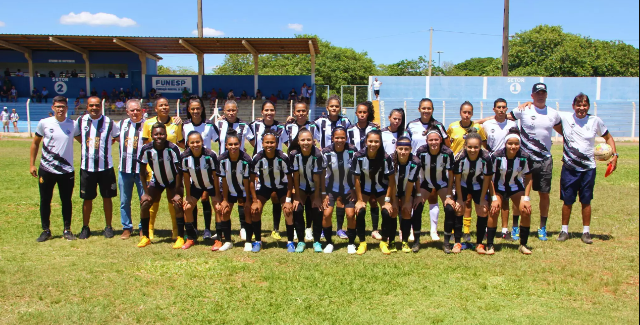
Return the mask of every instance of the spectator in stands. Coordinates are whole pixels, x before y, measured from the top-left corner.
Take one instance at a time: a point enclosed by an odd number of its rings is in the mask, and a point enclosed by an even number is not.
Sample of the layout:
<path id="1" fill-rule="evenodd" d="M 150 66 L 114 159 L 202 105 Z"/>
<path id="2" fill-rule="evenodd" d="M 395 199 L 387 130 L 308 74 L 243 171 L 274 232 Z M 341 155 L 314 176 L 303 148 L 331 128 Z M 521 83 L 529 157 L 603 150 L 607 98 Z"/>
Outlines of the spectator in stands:
<path id="1" fill-rule="evenodd" d="M 274 105 L 277 104 L 277 96 L 276 98 L 275 94 L 271 94 L 270 99 L 269 97 L 269 101 L 273 102 Z"/>
<path id="2" fill-rule="evenodd" d="M 86 98 L 86 93 L 84 89 L 82 87 L 79 92 L 78 98 L 82 99 L 85 98 Z"/>
<path id="3" fill-rule="evenodd" d="M 125 100 L 125 101 L 132 98 L 132 96 L 131 92 L 129 88 L 127 88 L 124 94 Z"/>
<path id="4" fill-rule="evenodd" d="M 215 88 L 212 88 L 211 95 L 210 99 L 211 98 L 213 100 L 217 98 L 218 97 L 218 93 L 216 92 Z"/>
<path id="5" fill-rule="evenodd" d="M 203 91 L 201 98 L 203 100 L 208 100 L 209 98 L 209 93 L 205 91 Z"/>
<path id="6" fill-rule="evenodd" d="M 69 78 L 72 77 L 72 76 L 69 70 L 66 70 L 65 75 L 65 77 Z"/>
<path id="7" fill-rule="evenodd" d="M 35 77 L 40 77 L 40 75 L 38 71 L 35 71 L 34 76 Z"/>
<path id="8" fill-rule="evenodd" d="M 132 96 L 135 99 L 140 99 L 141 97 L 141 93 L 138 88 L 136 88 L 133 93 Z"/>
<path id="9" fill-rule="evenodd" d="M 11 90 L 10 91 L 10 100 L 13 102 L 17 102 L 17 91 L 15 87 L 16 86 L 12 86 Z"/>
<path id="10" fill-rule="evenodd" d="M 56 75 L 55 74 L 51 69 L 48 74 L 48 77 L 55 78 Z"/>
<path id="11" fill-rule="evenodd" d="M 188 88 L 184 87 L 182 93 L 182 97 L 185 98 L 185 102 L 190 96 L 190 92 L 186 89 Z"/>
<path id="12" fill-rule="evenodd" d="M 61 78 L 65 77 L 65 75 L 64 71 L 60 71 L 59 76 Z"/>
<path id="13" fill-rule="evenodd" d="M 307 83 L 303 83 L 300 94 L 301 100 L 306 101 L 307 95 L 308 95 L 307 88 L 308 88 L 306 84 Z"/>
<path id="14" fill-rule="evenodd" d="M 98 93 L 96 89 L 94 88 L 93 88 L 90 94 L 92 96 L 98 96 Z"/>
<path id="15" fill-rule="evenodd" d="M 235 100 L 235 96 L 233 92 L 233 89 L 229 89 L 231 90 L 227 93 L 227 100 Z"/>
<path id="16" fill-rule="evenodd" d="M 104 88 L 101 94 L 101 99 L 106 100 L 108 100 L 108 94 L 106 90 Z"/>
<path id="17" fill-rule="evenodd" d="M 109 71 L 108 74 L 108 78 L 114 78 L 116 77 L 114 73 L 111 71 Z"/>
<path id="18" fill-rule="evenodd" d="M 310 85 L 307 89 L 307 95 L 306 97 L 307 103 L 308 105 L 313 94 L 313 89 Z"/>
<path id="19" fill-rule="evenodd" d="M 74 103 L 74 115 L 80 115 L 80 99 L 78 98 L 77 97 Z"/>
<path id="20" fill-rule="evenodd" d="M 125 102 L 121 101 L 123 100 L 118 99 L 116 102 L 116 112 L 124 112 Z"/>
<path id="21" fill-rule="evenodd" d="M 43 87 L 42 92 L 41 90 L 41 95 L 42 101 L 43 99 L 46 104 L 48 101 L 48 93 L 49 93 L 47 89 L 45 88 L 47 87 Z"/>
<path id="22" fill-rule="evenodd" d="M 3 85 L 2 90 L 0 90 L 0 102 L 9 101 L 9 96 L 10 92 L 8 88 L 5 85 L 4 87 Z"/>
<path id="23" fill-rule="evenodd" d="M 217 99 L 222 100 L 226 99 L 225 98 L 225 95 L 223 94 L 225 94 L 222 89 L 223 88 L 219 88 L 218 92 L 217 93 Z"/>
<path id="24" fill-rule="evenodd" d="M 122 69 L 121 72 L 119 74 L 119 78 L 126 78 L 126 75 Z"/>
<path id="25" fill-rule="evenodd" d="M 155 88 L 151 88 L 151 89 L 148 96 L 150 101 L 156 97 L 156 92 Z"/>
<path id="26" fill-rule="evenodd" d="M 74 78 L 78 78 L 78 74 L 74 68 L 71 72 L 71 77 Z"/>
<path id="27" fill-rule="evenodd" d="M 116 99 L 119 98 L 119 92 L 115 89 L 117 88 L 113 88 L 113 89 L 110 96 L 110 100 L 113 102 L 115 102 Z"/>
<path id="28" fill-rule="evenodd" d="M 257 89 L 255 97 L 255 99 L 260 100 L 261 100 L 263 95 L 262 94 L 261 90 L 259 89 Z"/>
<path id="29" fill-rule="evenodd" d="M 289 91 L 289 95 L 288 99 L 289 101 L 293 100 L 297 100 L 297 93 L 295 89 L 296 88 L 292 88 L 290 92 Z"/>
<path id="30" fill-rule="evenodd" d="M 10 77 L 11 75 L 11 73 L 9 69 L 10 68 L 6 68 L 5 72 L 4 70 L 4 76 L 6 77 Z"/>
<path id="31" fill-rule="evenodd" d="M 13 85 L 10 79 L 8 78 L 10 77 L 5 77 L 4 82 L 3 80 L 3 85 L 7 87 L 7 89 L 11 89 Z"/>
<path id="32" fill-rule="evenodd" d="M 32 102 L 41 102 L 40 95 L 40 91 L 35 87 L 34 87 L 31 93 L 31 95 L 30 97 Z"/>
<path id="33" fill-rule="evenodd" d="M 124 102 L 125 100 L 126 102 L 126 93 L 124 89 L 124 88 L 121 87 L 119 91 L 119 99 Z"/>
<path id="34" fill-rule="evenodd" d="M 17 71 L 15 75 L 17 77 L 24 77 L 24 73 L 20 70 L 22 69 L 17 69 Z"/>
<path id="35" fill-rule="evenodd" d="M 246 91 L 247 90 L 243 90 L 240 97 L 241 100 L 245 100 L 248 99 L 248 95 Z"/>
<path id="36" fill-rule="evenodd" d="M 278 90 L 277 95 L 276 95 L 279 100 L 284 100 L 284 93 L 283 95 L 282 90 Z"/>

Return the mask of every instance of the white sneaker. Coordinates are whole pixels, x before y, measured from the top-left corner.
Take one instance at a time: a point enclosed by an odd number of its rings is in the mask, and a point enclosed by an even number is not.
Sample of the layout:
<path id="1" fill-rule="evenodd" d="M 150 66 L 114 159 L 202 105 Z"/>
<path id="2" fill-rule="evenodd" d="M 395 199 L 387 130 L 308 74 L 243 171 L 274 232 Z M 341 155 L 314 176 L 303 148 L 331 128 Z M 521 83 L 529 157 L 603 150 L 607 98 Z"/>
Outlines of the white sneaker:
<path id="1" fill-rule="evenodd" d="M 413 229 L 412 229 L 408 238 L 408 242 L 414 242 L 415 238 L 414 239 L 414 234 Z"/>
<path id="2" fill-rule="evenodd" d="M 331 244 L 327 244 L 323 251 L 324 253 L 329 254 L 333 252 L 334 246 Z"/>
<path id="3" fill-rule="evenodd" d="M 225 251 L 231 249 L 233 247 L 233 243 L 231 242 L 225 242 L 223 246 L 218 250 L 221 251 Z"/>
<path id="4" fill-rule="evenodd" d="M 240 236 L 241 240 L 246 241 L 246 230 L 243 228 L 241 228 L 240 232 Z"/>
<path id="5" fill-rule="evenodd" d="M 439 238 L 437 231 L 431 231 L 431 237 L 433 241 L 436 241 L 440 240 L 440 236 Z"/>
<path id="6" fill-rule="evenodd" d="M 247 252 L 251 252 L 252 250 L 252 244 L 250 242 L 246 242 L 244 247 L 244 251 Z"/>
<path id="7" fill-rule="evenodd" d="M 347 253 L 350 254 L 355 254 L 357 250 L 356 246 L 355 244 L 351 244 L 349 245 L 348 245 L 347 249 Z"/>
<path id="8" fill-rule="evenodd" d="M 382 238 L 382 237 L 379 232 L 378 230 L 374 230 L 376 231 L 372 231 L 372 237 L 377 240 L 381 240 Z"/>
<path id="9" fill-rule="evenodd" d="M 314 241 L 313 234 L 312 228 L 306 228 L 305 231 L 305 240 L 308 241 Z"/>
<path id="10" fill-rule="evenodd" d="M 219 240 L 217 233 L 214 233 L 211 238 L 213 240 Z"/>

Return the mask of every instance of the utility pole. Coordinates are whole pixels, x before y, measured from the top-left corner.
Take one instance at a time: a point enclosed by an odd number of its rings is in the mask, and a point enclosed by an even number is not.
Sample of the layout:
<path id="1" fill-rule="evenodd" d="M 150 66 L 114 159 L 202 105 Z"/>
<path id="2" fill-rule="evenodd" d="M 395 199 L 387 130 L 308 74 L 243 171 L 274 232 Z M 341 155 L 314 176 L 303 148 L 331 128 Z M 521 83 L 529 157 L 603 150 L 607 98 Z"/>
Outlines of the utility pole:
<path id="1" fill-rule="evenodd" d="M 201 38 L 203 37 L 203 28 L 202 9 L 202 0 L 197 0 L 198 19 L 197 26 L 198 33 L 198 37 Z"/>
<path id="2" fill-rule="evenodd" d="M 431 26 L 430 31 L 430 38 L 429 57 L 429 61 L 428 72 L 428 76 L 431 76 L 432 74 L 432 57 L 433 33 L 433 29 Z"/>
<path id="3" fill-rule="evenodd" d="M 504 0 L 504 11 L 503 34 L 503 38 L 502 59 L 502 76 L 508 76 L 508 64 L 509 42 L 509 0 Z"/>

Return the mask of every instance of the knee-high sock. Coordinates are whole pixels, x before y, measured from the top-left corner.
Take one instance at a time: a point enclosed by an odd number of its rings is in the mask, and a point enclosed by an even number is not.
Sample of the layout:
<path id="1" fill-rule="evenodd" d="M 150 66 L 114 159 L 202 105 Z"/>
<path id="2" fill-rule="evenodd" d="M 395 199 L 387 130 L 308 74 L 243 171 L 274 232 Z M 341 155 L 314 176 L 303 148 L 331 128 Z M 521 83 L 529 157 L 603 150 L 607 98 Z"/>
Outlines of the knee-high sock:
<path id="1" fill-rule="evenodd" d="M 198 210 L 197 203 L 194 207 L 193 212 L 193 225 L 197 230 L 198 222 Z"/>
<path id="2" fill-rule="evenodd" d="M 356 229 L 348 228 L 347 229 L 347 233 L 348 241 L 350 245 L 354 245 L 355 243 L 356 233 Z"/>
<path id="3" fill-rule="evenodd" d="M 177 228 L 178 226 L 177 233 L 178 237 L 184 237 L 185 222 L 184 218 L 176 218 Z"/>
<path id="4" fill-rule="evenodd" d="M 371 205 L 370 210 L 371 217 L 372 221 L 372 230 L 374 231 L 378 230 L 378 227 L 380 215 L 380 211 L 378 206 L 376 205 Z"/>
<path id="5" fill-rule="evenodd" d="M 143 218 L 145 219 L 141 219 L 141 231 L 143 235 L 148 237 L 149 235 L 149 218 Z"/>
<path id="6" fill-rule="evenodd" d="M 299 243 L 300 242 L 304 242 L 304 235 L 305 223 L 302 206 L 301 208 L 299 205 L 297 210 L 294 210 L 293 214 L 295 230 L 297 234 Z"/>
<path id="7" fill-rule="evenodd" d="M 437 225 L 439 216 L 440 208 L 439 210 L 439 206 L 436 202 L 436 204 L 429 204 L 429 211 L 431 227 L 431 231 L 436 231 L 437 229 Z M 414 231 L 415 233 L 415 228 Z"/>
<path id="8" fill-rule="evenodd" d="M 492 229 L 490 226 L 487 230 L 487 247 L 489 247 L 493 246 L 497 230 L 497 227 L 493 227 Z"/>
<path id="9" fill-rule="evenodd" d="M 252 221 L 253 234 L 255 235 L 255 241 L 261 241 L 261 228 L 262 224 L 261 220 L 259 221 Z M 247 236 L 248 240 L 249 240 L 251 236 L 248 234 Z"/>
<path id="10" fill-rule="evenodd" d="M 290 225 L 286 224 L 286 228 L 287 238 L 288 242 L 293 242 L 294 238 L 294 225 Z"/>
<path id="11" fill-rule="evenodd" d="M 477 230 L 477 238 L 476 243 L 478 244 L 482 244 L 485 234 L 487 230 L 487 217 L 482 217 L 478 216 L 477 219 L 476 232 Z"/>
<path id="12" fill-rule="evenodd" d="M 380 233 L 381 237 L 381 241 L 386 242 L 388 241 L 388 230 L 390 221 L 388 220 L 391 218 L 387 217 L 383 212 L 382 216 L 381 229 Z"/>
<path id="13" fill-rule="evenodd" d="M 515 215 L 512 216 L 512 226 L 515 227 L 519 227 L 519 217 L 521 216 L 513 214 Z"/>
<path id="14" fill-rule="evenodd" d="M 322 212 L 318 209 L 311 209 L 311 214 L 310 218 L 314 221 L 312 225 L 313 227 L 312 231 L 314 239 L 314 242 L 320 242 L 321 237 L 323 229 L 322 226 Z M 327 234 L 324 235 L 327 236 Z"/>
<path id="15" fill-rule="evenodd" d="M 311 228 L 314 221 L 312 214 L 312 209 L 313 211 L 310 198 L 309 200 L 308 198 L 304 206 L 305 210 L 306 222 L 306 228 Z"/>
<path id="16" fill-rule="evenodd" d="M 245 229 L 245 231 L 249 231 L 247 229 L 247 225 L 245 219 L 245 217 L 244 206 L 238 205 L 238 212 L 240 227 L 241 229 Z"/>
<path id="17" fill-rule="evenodd" d="M 222 222 L 222 230 L 225 240 L 225 242 L 231 242 L 231 220 L 227 220 Z"/>
<path id="18" fill-rule="evenodd" d="M 383 208 L 381 211 L 382 218 L 387 220 L 386 225 L 386 233 L 385 235 L 389 241 L 390 242 L 394 242 L 395 240 L 397 225 L 397 221 L 396 219 L 391 217 L 388 211 L 388 210 Z"/>
<path id="19" fill-rule="evenodd" d="M 272 213 L 273 211 L 273 230 L 278 231 L 280 223 L 282 211 L 281 205 L 276 203 L 277 204 L 273 204 Z"/>
<path id="20" fill-rule="evenodd" d="M 336 214 L 337 230 L 341 230 L 343 226 L 345 218 L 345 208 L 335 207 Z"/>
<path id="21" fill-rule="evenodd" d="M 361 208 L 363 209 L 360 209 L 356 217 L 356 227 L 357 235 L 362 243 L 365 241 L 365 234 L 366 222 L 365 218 L 366 212 L 365 208 Z"/>
<path id="22" fill-rule="evenodd" d="M 210 230 L 212 217 L 212 208 L 211 204 L 209 200 L 205 200 L 207 201 L 202 201 L 203 212 L 205 227 L 204 229 Z"/>
<path id="23" fill-rule="evenodd" d="M 462 230 L 463 226 L 463 216 L 455 216 L 454 235 L 455 244 L 456 243 L 460 243 L 463 234 Z"/>
<path id="24" fill-rule="evenodd" d="M 171 217 L 173 230 L 173 234 L 179 236 L 179 231 L 176 217 L 175 210 L 172 204 L 168 204 L 168 209 Z"/>
<path id="25" fill-rule="evenodd" d="M 187 236 L 188 239 L 192 240 L 196 240 L 197 238 L 197 232 L 195 227 L 192 222 L 186 222 L 185 224 Z"/>
<path id="26" fill-rule="evenodd" d="M 444 210 L 445 210 L 444 234 L 445 235 L 444 240 L 445 244 L 448 244 L 450 242 L 450 238 L 455 224 L 455 219 L 456 217 L 454 208 L 450 205 L 446 205 Z"/>
<path id="27" fill-rule="evenodd" d="M 411 219 L 401 219 L 400 222 L 400 227 L 402 234 L 401 242 L 408 242 L 408 238 L 410 233 L 411 227 Z M 416 233 L 420 233 L 414 230 L 414 240 L 419 243 L 419 238 L 420 237 L 416 238 Z"/>
<path id="28" fill-rule="evenodd" d="M 528 242 L 528 238 L 530 233 L 530 227 L 526 227 L 520 226 L 520 244 L 526 246 Z"/>
<path id="29" fill-rule="evenodd" d="M 414 241 L 416 242 L 420 242 L 421 233 L 422 221 L 422 215 L 424 208 L 424 204 L 421 204 L 413 210 L 411 219 L 410 220 L 414 233 Z"/>
<path id="30" fill-rule="evenodd" d="M 217 236 L 217 240 L 222 241 L 223 231 L 223 227 L 221 222 L 215 222 L 215 228 Z M 226 238 L 225 238 L 225 239 L 229 240 Z"/>
<path id="31" fill-rule="evenodd" d="M 325 241 L 326 239 L 327 244 L 332 244 L 333 246 L 332 235 L 332 227 L 324 227 L 322 228 L 325 236 Z"/>

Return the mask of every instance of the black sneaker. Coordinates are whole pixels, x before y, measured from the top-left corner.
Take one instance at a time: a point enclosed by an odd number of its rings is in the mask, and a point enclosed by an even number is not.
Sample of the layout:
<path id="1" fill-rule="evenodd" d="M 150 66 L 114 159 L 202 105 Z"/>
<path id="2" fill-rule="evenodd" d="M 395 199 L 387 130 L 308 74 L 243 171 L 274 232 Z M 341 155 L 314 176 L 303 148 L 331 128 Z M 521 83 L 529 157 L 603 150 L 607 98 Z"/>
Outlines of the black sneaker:
<path id="1" fill-rule="evenodd" d="M 107 238 L 113 238 L 114 236 L 114 231 L 112 227 L 110 226 L 106 226 L 104 230 L 104 237 Z"/>
<path id="2" fill-rule="evenodd" d="M 38 238 L 37 237 L 37 242 L 43 242 L 49 240 L 52 236 L 50 230 L 44 230 Z"/>
<path id="3" fill-rule="evenodd" d="M 416 241 L 416 242 L 413 243 L 412 248 L 412 252 L 415 253 L 419 252 L 420 248 L 420 243 Z"/>
<path id="4" fill-rule="evenodd" d="M 81 230 L 81 232 L 79 236 L 78 235 L 78 239 L 87 239 L 91 236 L 90 229 L 88 226 L 83 226 Z"/>
<path id="5" fill-rule="evenodd" d="M 512 236 L 510 231 L 507 231 L 507 233 L 502 233 L 502 239 L 506 241 L 512 242 L 515 241 Z"/>
<path id="6" fill-rule="evenodd" d="M 471 242 L 471 238 L 470 234 L 466 233 L 467 234 L 463 234 L 462 241 L 467 242 Z"/>
<path id="7" fill-rule="evenodd" d="M 562 231 L 558 236 L 556 239 L 556 241 L 563 242 L 569 239 L 570 237 L 570 235 L 566 232 Z"/>
<path id="8" fill-rule="evenodd" d="M 591 238 L 590 233 L 586 232 L 588 233 L 583 233 L 582 237 L 581 238 L 583 243 L 588 244 L 592 244 L 593 242 Z"/>
<path id="9" fill-rule="evenodd" d="M 71 241 L 76 240 L 76 236 L 69 230 L 65 230 L 63 233 L 63 238 L 69 241 Z"/>
<path id="10" fill-rule="evenodd" d="M 450 254 L 451 252 L 451 247 L 450 243 L 444 243 L 443 246 L 443 250 L 445 254 Z"/>

